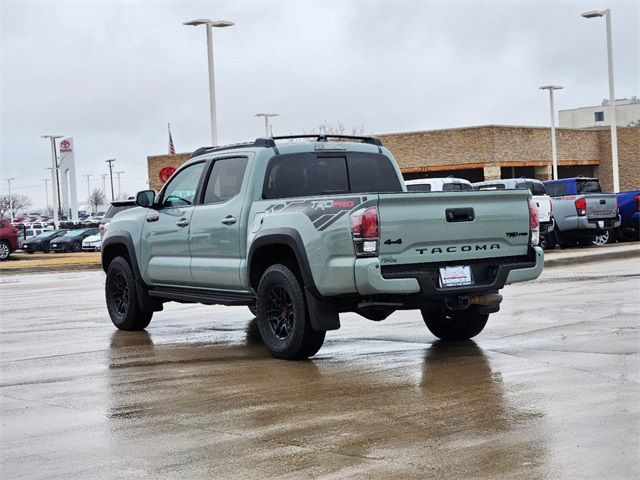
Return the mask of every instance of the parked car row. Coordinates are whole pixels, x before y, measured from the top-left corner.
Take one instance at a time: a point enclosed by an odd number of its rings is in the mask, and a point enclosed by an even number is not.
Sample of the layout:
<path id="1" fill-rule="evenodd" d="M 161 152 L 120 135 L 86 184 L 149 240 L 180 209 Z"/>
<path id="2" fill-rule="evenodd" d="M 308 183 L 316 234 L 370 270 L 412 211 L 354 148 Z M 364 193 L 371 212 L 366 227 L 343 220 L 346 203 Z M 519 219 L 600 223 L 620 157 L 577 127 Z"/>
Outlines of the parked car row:
<path id="1" fill-rule="evenodd" d="M 443 191 L 529 189 L 533 200 L 537 206 L 540 225 L 540 244 L 545 250 L 552 249 L 557 245 L 565 247 L 580 245 L 592 245 L 599 246 L 619 240 L 639 240 L 640 198 L 640 190 L 617 193 L 603 193 L 598 179 L 589 177 L 577 177 L 546 181 L 526 178 L 494 180 L 472 183 L 464 179 L 450 177 L 413 180 L 406 181 L 408 191 L 436 192 Z"/>
<path id="2" fill-rule="evenodd" d="M 98 217 L 93 217 L 88 221 L 60 221 L 60 230 L 54 230 L 52 225 L 43 222 L 25 223 L 17 222 L 13 224 L 6 220 L 0 220 L 0 260 L 7 260 L 12 252 L 20 250 L 30 253 L 41 252 L 46 253 L 50 252 L 59 253 L 65 252 L 100 251 L 103 236 L 113 216 L 122 211 L 135 206 L 135 201 L 131 200 L 113 202 L 107 212 L 100 216 L 101 220 L 96 224 Z"/>

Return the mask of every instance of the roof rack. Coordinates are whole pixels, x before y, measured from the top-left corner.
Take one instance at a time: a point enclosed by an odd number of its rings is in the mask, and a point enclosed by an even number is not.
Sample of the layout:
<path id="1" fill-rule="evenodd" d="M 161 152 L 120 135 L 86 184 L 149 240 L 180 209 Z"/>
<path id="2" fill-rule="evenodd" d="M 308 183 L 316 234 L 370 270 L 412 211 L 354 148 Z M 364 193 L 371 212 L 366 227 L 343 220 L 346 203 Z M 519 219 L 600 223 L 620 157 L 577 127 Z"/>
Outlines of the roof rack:
<path id="1" fill-rule="evenodd" d="M 379 138 L 371 136 L 339 135 L 341 134 L 301 134 L 299 135 L 275 136 L 274 137 L 260 138 L 256 139 L 256 145 L 259 141 L 266 143 L 262 146 L 268 146 L 275 147 L 275 140 L 282 140 L 304 138 L 314 138 L 316 142 L 325 142 L 331 138 L 352 140 L 356 140 L 365 143 L 371 144 L 380 147 L 382 146 L 382 142 Z"/>
<path id="2" fill-rule="evenodd" d="M 202 154 L 207 153 L 225 150 L 237 149 L 242 148 L 252 147 L 267 146 L 258 143 L 257 139 L 256 142 L 248 142 L 218 146 L 202 147 L 198 148 L 191 154 L 189 158 L 193 158 Z"/>
<path id="3" fill-rule="evenodd" d="M 275 140 L 282 140 L 304 138 L 314 138 L 316 142 L 326 142 L 331 138 L 354 140 L 380 147 L 383 145 L 381 140 L 377 137 L 369 136 L 339 135 L 325 134 L 304 134 L 300 135 L 295 135 L 268 137 L 262 137 L 258 138 L 253 142 L 247 142 L 220 146 L 202 147 L 197 149 L 191 154 L 189 158 L 193 158 L 202 154 L 219 151 L 251 147 L 255 147 L 276 148 Z"/>

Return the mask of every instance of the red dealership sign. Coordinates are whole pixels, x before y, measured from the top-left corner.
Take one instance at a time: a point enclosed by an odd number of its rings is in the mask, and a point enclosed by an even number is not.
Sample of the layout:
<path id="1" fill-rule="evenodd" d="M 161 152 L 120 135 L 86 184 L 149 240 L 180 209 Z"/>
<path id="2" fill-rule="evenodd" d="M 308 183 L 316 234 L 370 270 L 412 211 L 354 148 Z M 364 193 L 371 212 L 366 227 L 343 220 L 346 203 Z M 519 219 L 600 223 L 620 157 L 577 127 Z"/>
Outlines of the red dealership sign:
<path id="1" fill-rule="evenodd" d="M 171 176 L 176 170 L 176 168 L 172 166 L 166 166 L 162 168 L 161 168 L 159 172 L 159 178 L 164 184 Z"/>

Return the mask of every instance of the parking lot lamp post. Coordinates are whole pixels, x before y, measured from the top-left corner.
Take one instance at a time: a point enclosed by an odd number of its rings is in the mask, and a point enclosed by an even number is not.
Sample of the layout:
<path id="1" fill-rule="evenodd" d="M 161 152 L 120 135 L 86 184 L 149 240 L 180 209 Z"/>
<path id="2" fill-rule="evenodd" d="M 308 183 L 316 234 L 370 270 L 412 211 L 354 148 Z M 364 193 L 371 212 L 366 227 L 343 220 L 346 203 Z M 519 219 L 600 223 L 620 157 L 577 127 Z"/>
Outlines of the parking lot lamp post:
<path id="1" fill-rule="evenodd" d="M 123 174 L 126 172 L 122 171 L 118 171 L 114 173 L 117 175 L 118 193 L 118 197 L 120 198 L 122 194 L 121 187 L 121 174 Z"/>
<path id="2" fill-rule="evenodd" d="M 14 220 L 13 207 L 12 195 L 11 186 L 11 181 L 16 179 L 12 177 L 6 179 L 8 183 L 9 199 L 9 209 L 11 221 L 12 224 Z"/>
<path id="3" fill-rule="evenodd" d="M 58 170 L 56 148 L 56 139 L 64 137 L 61 135 L 44 135 L 40 138 L 49 138 L 51 143 L 52 163 L 52 191 L 53 195 L 54 225 L 55 229 L 59 230 L 60 208 L 58 180 Z"/>
<path id="4" fill-rule="evenodd" d="M 192 26 L 205 25 L 206 31 L 208 63 L 209 87 L 211 126 L 211 132 L 212 146 L 217 146 L 217 128 L 216 111 L 215 88 L 212 37 L 212 27 L 221 28 L 227 27 L 235 25 L 234 23 L 229 21 L 214 21 L 207 19 L 196 19 L 182 24 Z"/>
<path id="5" fill-rule="evenodd" d="M 617 133 L 616 111 L 614 87 L 613 65 L 612 46 L 611 21 L 611 13 L 609 8 L 601 11 L 591 11 L 583 13 L 582 17 L 590 19 L 605 16 L 607 45 L 608 67 L 609 89 L 609 116 L 611 136 L 612 172 L 614 193 L 620 192 L 619 177 Z"/>
<path id="6" fill-rule="evenodd" d="M 105 161 L 105 162 L 109 164 L 109 172 L 111 191 L 111 201 L 113 202 L 115 199 L 114 194 L 113 175 L 112 166 L 115 161 L 115 159 L 109 159 Z"/>
<path id="7" fill-rule="evenodd" d="M 47 216 L 49 213 L 49 207 L 50 209 L 48 194 L 48 183 L 50 179 L 49 179 L 46 178 L 41 180 L 44 181 L 45 187 L 46 207 Z"/>
<path id="8" fill-rule="evenodd" d="M 558 171 L 557 150 L 556 137 L 555 122 L 554 103 L 554 99 L 553 94 L 554 90 L 558 90 L 564 88 L 561 86 L 548 85 L 539 87 L 542 90 L 548 90 L 550 97 L 550 105 L 551 127 L 552 160 L 552 166 L 553 172 L 552 176 L 553 180 L 558 180 Z"/>
<path id="9" fill-rule="evenodd" d="M 268 137 L 272 136 L 271 128 L 270 126 L 269 117 L 275 117 L 280 115 L 276 113 L 258 113 L 253 116 L 258 117 L 264 117 L 265 125 L 265 136 Z"/>

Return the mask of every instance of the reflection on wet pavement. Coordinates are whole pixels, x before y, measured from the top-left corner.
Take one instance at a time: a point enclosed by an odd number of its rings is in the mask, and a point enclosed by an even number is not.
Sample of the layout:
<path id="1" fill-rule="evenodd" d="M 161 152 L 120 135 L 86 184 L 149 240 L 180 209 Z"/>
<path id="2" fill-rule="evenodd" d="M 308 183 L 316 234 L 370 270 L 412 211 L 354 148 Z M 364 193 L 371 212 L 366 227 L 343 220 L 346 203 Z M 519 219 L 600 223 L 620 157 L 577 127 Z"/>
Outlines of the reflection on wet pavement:
<path id="1" fill-rule="evenodd" d="M 343 316 L 343 329 L 330 333 L 320 354 L 310 361 L 288 362 L 271 358 L 260 342 L 256 322 L 246 309 L 169 304 L 144 332 L 117 332 L 108 324 L 102 304 L 96 307 L 103 279 L 97 272 L 83 272 L 67 279 L 59 289 L 51 289 L 45 275 L 28 279 L 42 308 L 27 313 L 20 281 L 4 285 L 12 291 L 2 316 L 2 458 L 3 478 L 293 478 L 637 478 L 639 445 L 638 331 L 635 320 L 638 306 L 627 301 L 612 314 L 606 305 L 627 289 L 639 287 L 637 278 L 617 279 L 619 288 L 604 301 L 596 293 L 570 304 L 582 287 L 595 288 L 597 281 L 529 284 L 510 288 L 503 310 L 491 320 L 488 329 L 474 341 L 447 344 L 433 339 L 416 312 L 395 313 L 387 322 L 373 323 L 352 315 Z M 46 307 L 48 297 L 73 299 L 73 284 L 92 285 L 87 299 L 67 303 L 68 320 Z M 562 290 L 562 295 L 548 299 L 549 289 Z"/>

